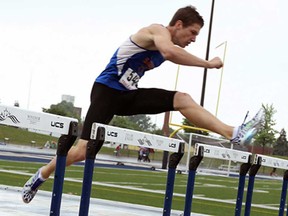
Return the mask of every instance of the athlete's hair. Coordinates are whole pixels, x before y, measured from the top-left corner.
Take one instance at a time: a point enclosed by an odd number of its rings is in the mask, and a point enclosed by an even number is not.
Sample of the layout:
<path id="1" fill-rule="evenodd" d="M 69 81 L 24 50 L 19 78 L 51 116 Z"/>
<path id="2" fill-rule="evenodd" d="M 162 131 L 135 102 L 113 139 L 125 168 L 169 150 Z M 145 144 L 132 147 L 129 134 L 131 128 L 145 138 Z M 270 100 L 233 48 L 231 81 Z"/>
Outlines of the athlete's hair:
<path id="1" fill-rule="evenodd" d="M 177 21 L 180 20 L 183 22 L 183 27 L 186 27 L 191 25 L 195 23 L 199 24 L 202 28 L 204 25 L 204 21 L 202 16 L 198 13 L 196 8 L 194 6 L 190 5 L 191 6 L 188 6 L 178 9 L 171 20 L 169 24 L 169 26 L 174 26 Z"/>

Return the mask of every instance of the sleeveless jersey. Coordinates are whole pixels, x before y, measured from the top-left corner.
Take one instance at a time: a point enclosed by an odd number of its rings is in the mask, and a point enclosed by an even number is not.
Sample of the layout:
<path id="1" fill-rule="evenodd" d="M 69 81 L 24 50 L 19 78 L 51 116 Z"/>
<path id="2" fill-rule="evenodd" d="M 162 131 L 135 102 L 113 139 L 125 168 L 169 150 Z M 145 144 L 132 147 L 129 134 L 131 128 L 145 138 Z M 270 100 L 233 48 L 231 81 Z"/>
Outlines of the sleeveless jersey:
<path id="1" fill-rule="evenodd" d="M 103 72 L 96 78 L 96 82 L 101 83 L 112 88 L 120 90 L 134 90 L 138 88 L 138 82 L 145 72 L 158 66 L 162 64 L 165 60 L 159 51 L 153 51 L 145 49 L 141 47 L 136 44 L 129 38 L 118 48 L 112 57 L 110 61 Z"/>

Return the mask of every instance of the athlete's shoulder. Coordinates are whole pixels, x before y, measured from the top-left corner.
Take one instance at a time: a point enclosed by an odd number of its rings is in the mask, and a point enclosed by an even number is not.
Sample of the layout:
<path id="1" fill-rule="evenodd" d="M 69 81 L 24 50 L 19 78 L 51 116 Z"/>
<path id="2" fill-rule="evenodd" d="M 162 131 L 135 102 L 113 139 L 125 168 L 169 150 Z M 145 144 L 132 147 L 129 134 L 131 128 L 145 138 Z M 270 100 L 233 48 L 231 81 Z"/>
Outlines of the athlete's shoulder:
<path id="1" fill-rule="evenodd" d="M 139 30 L 142 31 L 147 31 L 151 32 L 158 31 L 167 31 L 166 27 L 164 25 L 160 24 L 153 23 L 155 24 L 152 24 L 148 26 L 144 27 L 141 29 Z"/>
<path id="2" fill-rule="evenodd" d="M 139 31 L 131 36 L 132 41 L 144 48 L 147 49 L 155 50 L 156 48 L 155 49 L 154 39 L 155 35 L 168 35 L 169 33 L 167 29 L 163 25 L 159 24 L 151 24 L 151 25 L 141 28 Z"/>

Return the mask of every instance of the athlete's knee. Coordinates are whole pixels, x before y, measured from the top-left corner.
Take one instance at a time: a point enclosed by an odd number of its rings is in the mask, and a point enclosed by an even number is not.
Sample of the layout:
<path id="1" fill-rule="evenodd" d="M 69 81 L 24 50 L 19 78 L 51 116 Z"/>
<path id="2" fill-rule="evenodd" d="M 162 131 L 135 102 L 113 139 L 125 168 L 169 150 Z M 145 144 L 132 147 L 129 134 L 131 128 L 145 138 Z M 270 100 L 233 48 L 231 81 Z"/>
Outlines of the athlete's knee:
<path id="1" fill-rule="evenodd" d="M 187 93 L 179 92 L 178 91 L 175 95 L 174 100 L 174 106 L 175 110 L 183 109 L 184 108 L 194 106 L 192 105 L 196 104 L 192 97 Z"/>

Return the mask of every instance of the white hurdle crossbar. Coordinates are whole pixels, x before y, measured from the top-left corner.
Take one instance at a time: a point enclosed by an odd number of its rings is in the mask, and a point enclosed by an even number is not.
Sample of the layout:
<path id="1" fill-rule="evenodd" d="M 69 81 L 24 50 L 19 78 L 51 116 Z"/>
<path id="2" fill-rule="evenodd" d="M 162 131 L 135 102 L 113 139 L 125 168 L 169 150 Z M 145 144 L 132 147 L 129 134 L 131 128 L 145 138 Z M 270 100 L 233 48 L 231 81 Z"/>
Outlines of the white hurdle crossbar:
<path id="1" fill-rule="evenodd" d="M 0 104 L 0 124 L 11 126 L 14 126 L 22 128 L 33 129 L 48 132 L 53 132 L 61 134 L 68 134 L 71 121 L 72 122 L 78 122 L 78 120 L 74 118 L 67 117 L 46 113 L 27 110 L 17 107 L 7 106 Z"/>
<path id="2" fill-rule="evenodd" d="M 260 154 L 256 154 L 254 158 L 254 163 L 257 164 L 258 158 L 260 158 L 261 166 L 271 167 L 273 168 L 277 168 L 281 169 L 288 170 L 288 160 L 286 160 L 278 158 L 268 156 Z"/>
<path id="3" fill-rule="evenodd" d="M 252 154 L 253 153 L 241 151 L 227 148 L 210 145 L 200 143 L 196 143 L 195 148 L 196 148 L 194 154 L 197 155 L 198 155 L 199 147 L 202 146 L 203 146 L 204 150 L 204 157 L 219 159 L 226 160 L 230 160 L 235 162 L 248 163 L 250 158 Z"/>
<path id="4" fill-rule="evenodd" d="M 184 146 L 182 141 L 177 139 L 161 136 L 159 135 L 146 133 L 132 130 L 123 128 L 116 127 L 97 123 L 93 123 L 91 133 L 91 139 L 96 139 L 97 131 L 97 127 L 101 127 L 105 128 L 105 141 L 122 143 L 125 144 L 136 146 L 140 146 L 172 152 L 183 152 L 184 150 Z"/>

